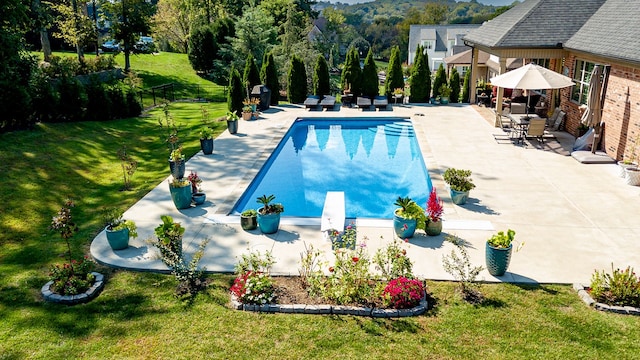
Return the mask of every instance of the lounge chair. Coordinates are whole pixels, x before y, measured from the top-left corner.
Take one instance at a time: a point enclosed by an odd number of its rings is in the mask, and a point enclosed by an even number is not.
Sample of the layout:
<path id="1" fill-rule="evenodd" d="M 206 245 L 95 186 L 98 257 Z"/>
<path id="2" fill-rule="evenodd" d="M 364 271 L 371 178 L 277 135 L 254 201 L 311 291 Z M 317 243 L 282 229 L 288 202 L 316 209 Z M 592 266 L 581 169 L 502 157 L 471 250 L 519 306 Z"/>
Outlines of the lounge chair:
<path id="1" fill-rule="evenodd" d="M 566 115 L 564 111 L 560 110 L 560 108 L 556 108 L 551 116 L 547 119 L 546 124 L 547 128 L 552 131 L 558 131 L 561 126 L 565 116 Z"/>
<path id="2" fill-rule="evenodd" d="M 373 101 L 373 104 L 376 109 L 381 109 L 379 110 L 386 109 L 388 105 L 388 100 L 386 96 L 376 96 Z"/>
<path id="3" fill-rule="evenodd" d="M 320 103 L 323 109 L 329 110 L 333 110 L 335 106 L 336 98 L 332 96 L 326 95 L 322 100 Z"/>
<path id="4" fill-rule="evenodd" d="M 310 109 L 312 109 L 317 108 L 317 107 L 320 102 L 320 97 L 316 95 L 309 95 L 305 100 L 304 102 L 305 108 Z"/>
<path id="5" fill-rule="evenodd" d="M 370 98 L 364 97 L 358 97 L 357 100 L 357 107 L 364 110 L 365 108 L 369 109 L 370 108 L 372 103 Z"/>

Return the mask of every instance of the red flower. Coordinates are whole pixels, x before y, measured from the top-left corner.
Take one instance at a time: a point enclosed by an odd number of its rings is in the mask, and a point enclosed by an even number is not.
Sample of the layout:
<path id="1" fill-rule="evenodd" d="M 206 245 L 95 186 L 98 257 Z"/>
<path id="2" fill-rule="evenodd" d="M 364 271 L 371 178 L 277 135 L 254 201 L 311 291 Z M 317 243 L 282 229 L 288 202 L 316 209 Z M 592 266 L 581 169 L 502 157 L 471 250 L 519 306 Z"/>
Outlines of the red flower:
<path id="1" fill-rule="evenodd" d="M 329 269 L 329 272 L 334 272 L 334 268 L 333 267 L 329 267 L 328 271 Z"/>
<path id="2" fill-rule="evenodd" d="M 359 258 L 357 257 L 352 257 L 352 261 L 355 263 L 357 263 L 359 260 Z"/>
<path id="3" fill-rule="evenodd" d="M 430 193 L 429 198 L 427 202 L 427 209 L 426 213 L 430 221 L 436 222 L 440 220 L 443 212 L 443 204 L 441 199 L 437 197 L 435 186 Z"/>
<path id="4" fill-rule="evenodd" d="M 408 238 L 405 238 L 404 241 L 406 243 L 408 243 L 409 242 Z"/>

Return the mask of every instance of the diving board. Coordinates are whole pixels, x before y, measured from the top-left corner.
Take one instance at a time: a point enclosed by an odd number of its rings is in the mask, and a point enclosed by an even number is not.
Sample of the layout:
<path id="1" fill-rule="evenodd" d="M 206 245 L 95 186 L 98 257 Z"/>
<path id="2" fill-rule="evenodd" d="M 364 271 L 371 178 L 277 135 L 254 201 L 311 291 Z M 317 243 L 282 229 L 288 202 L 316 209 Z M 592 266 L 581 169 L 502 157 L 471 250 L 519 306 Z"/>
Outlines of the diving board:
<path id="1" fill-rule="evenodd" d="M 344 192 L 340 191 L 328 191 L 326 194 L 322 215 L 321 224 L 321 230 L 323 232 L 334 229 L 341 232 L 344 230 L 345 218 L 345 207 Z"/>

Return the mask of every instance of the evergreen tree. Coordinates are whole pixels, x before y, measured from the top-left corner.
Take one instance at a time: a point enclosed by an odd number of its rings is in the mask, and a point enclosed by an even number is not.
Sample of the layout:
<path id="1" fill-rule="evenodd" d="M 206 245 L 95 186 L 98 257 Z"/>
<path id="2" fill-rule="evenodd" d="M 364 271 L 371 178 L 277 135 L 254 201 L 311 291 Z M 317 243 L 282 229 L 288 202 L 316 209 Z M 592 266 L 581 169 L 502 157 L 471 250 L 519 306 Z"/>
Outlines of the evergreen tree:
<path id="1" fill-rule="evenodd" d="M 436 98 L 440 95 L 440 89 L 443 85 L 447 86 L 447 80 L 446 75 L 443 64 L 441 63 L 436 73 L 436 74 L 433 85 L 433 97 Z"/>
<path id="2" fill-rule="evenodd" d="M 469 103 L 470 99 L 469 97 L 470 93 L 469 85 L 470 79 L 470 75 L 471 71 L 469 69 L 465 74 L 462 92 L 462 96 L 461 101 L 464 103 Z"/>
<path id="3" fill-rule="evenodd" d="M 385 95 L 390 98 L 395 88 L 404 88 L 404 79 L 403 75 L 401 62 L 400 57 L 400 51 L 398 46 L 394 46 L 391 51 L 391 55 L 390 60 L 388 66 L 388 71 L 386 79 L 385 88 Z"/>
<path id="4" fill-rule="evenodd" d="M 320 96 L 327 95 L 331 94 L 330 84 L 330 80 L 328 66 L 326 60 L 323 55 L 318 55 L 316 63 L 314 68 L 313 83 L 313 93 Z"/>
<path id="5" fill-rule="evenodd" d="M 230 73 L 229 90 L 227 98 L 228 111 L 234 112 L 240 117 L 243 106 L 243 101 L 246 95 L 239 72 L 234 68 L 232 68 Z"/>
<path id="6" fill-rule="evenodd" d="M 362 73 L 362 94 L 369 97 L 373 98 L 379 94 L 379 87 L 378 72 L 373 56 L 373 52 L 371 48 L 369 48 L 367 56 L 365 59 L 364 66 Z"/>
<path id="7" fill-rule="evenodd" d="M 294 103 L 303 103 L 307 94 L 307 77 L 304 63 L 301 58 L 295 55 L 292 58 L 288 76 L 288 82 L 287 93 L 289 102 Z"/>
<path id="8" fill-rule="evenodd" d="M 413 66 L 411 70 L 410 87 L 411 93 L 409 102 L 420 103 L 428 102 L 429 96 L 430 95 L 431 81 L 430 75 L 427 63 L 425 59 L 426 57 L 421 46 L 418 46 Z"/>
<path id="9" fill-rule="evenodd" d="M 450 100 L 451 103 L 458 103 L 460 99 L 460 81 L 459 74 L 456 68 L 454 67 L 453 67 L 450 74 L 449 85 L 451 89 Z"/>
<path id="10" fill-rule="evenodd" d="M 245 65 L 243 77 L 243 83 L 246 87 L 247 91 L 246 99 L 248 96 L 255 85 L 260 85 L 261 83 L 260 78 L 260 74 L 254 58 L 252 54 L 250 53 L 247 58 Z"/>
<path id="11" fill-rule="evenodd" d="M 198 72 L 209 72 L 213 67 L 213 62 L 217 55 L 218 48 L 213 31 L 209 26 L 201 26 L 193 29 L 189 37 L 188 46 L 188 58 L 193 69 Z"/>
<path id="12" fill-rule="evenodd" d="M 261 78 L 262 82 L 271 92 L 270 105 L 278 105 L 280 89 L 277 70 L 275 60 L 272 52 L 264 55 L 261 71 Z"/>
<path id="13" fill-rule="evenodd" d="M 346 59 L 342 73 L 341 78 L 341 82 L 340 84 L 343 90 L 348 88 L 355 97 L 359 96 L 361 93 L 361 76 L 360 59 L 357 51 L 354 47 L 350 47 L 347 53 Z"/>

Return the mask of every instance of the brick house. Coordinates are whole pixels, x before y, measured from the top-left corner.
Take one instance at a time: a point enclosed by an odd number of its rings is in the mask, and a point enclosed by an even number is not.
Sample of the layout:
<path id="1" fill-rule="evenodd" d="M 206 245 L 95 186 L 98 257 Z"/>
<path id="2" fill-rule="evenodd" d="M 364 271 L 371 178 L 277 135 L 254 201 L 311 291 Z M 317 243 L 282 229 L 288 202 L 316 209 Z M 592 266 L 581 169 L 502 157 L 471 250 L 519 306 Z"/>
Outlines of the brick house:
<path id="1" fill-rule="evenodd" d="M 519 57 L 526 59 L 524 63 L 533 62 L 573 78 L 576 85 L 564 89 L 543 91 L 548 102 L 563 109 L 567 113 L 565 130 L 577 136 L 580 119 L 579 106 L 586 103 L 591 70 L 595 64 L 603 65 L 607 69 L 605 82 L 606 86 L 602 111 L 602 119 L 605 125 L 600 148 L 617 161 L 635 156 L 640 158 L 640 36 L 640 3 L 636 0 L 527 0 L 465 35 L 464 40 L 476 53 L 481 50 L 500 57 L 501 72 L 504 72 L 506 58 Z M 472 63 L 472 84 L 478 79 Z M 498 102 L 501 102 L 501 91 L 499 91 Z"/>

